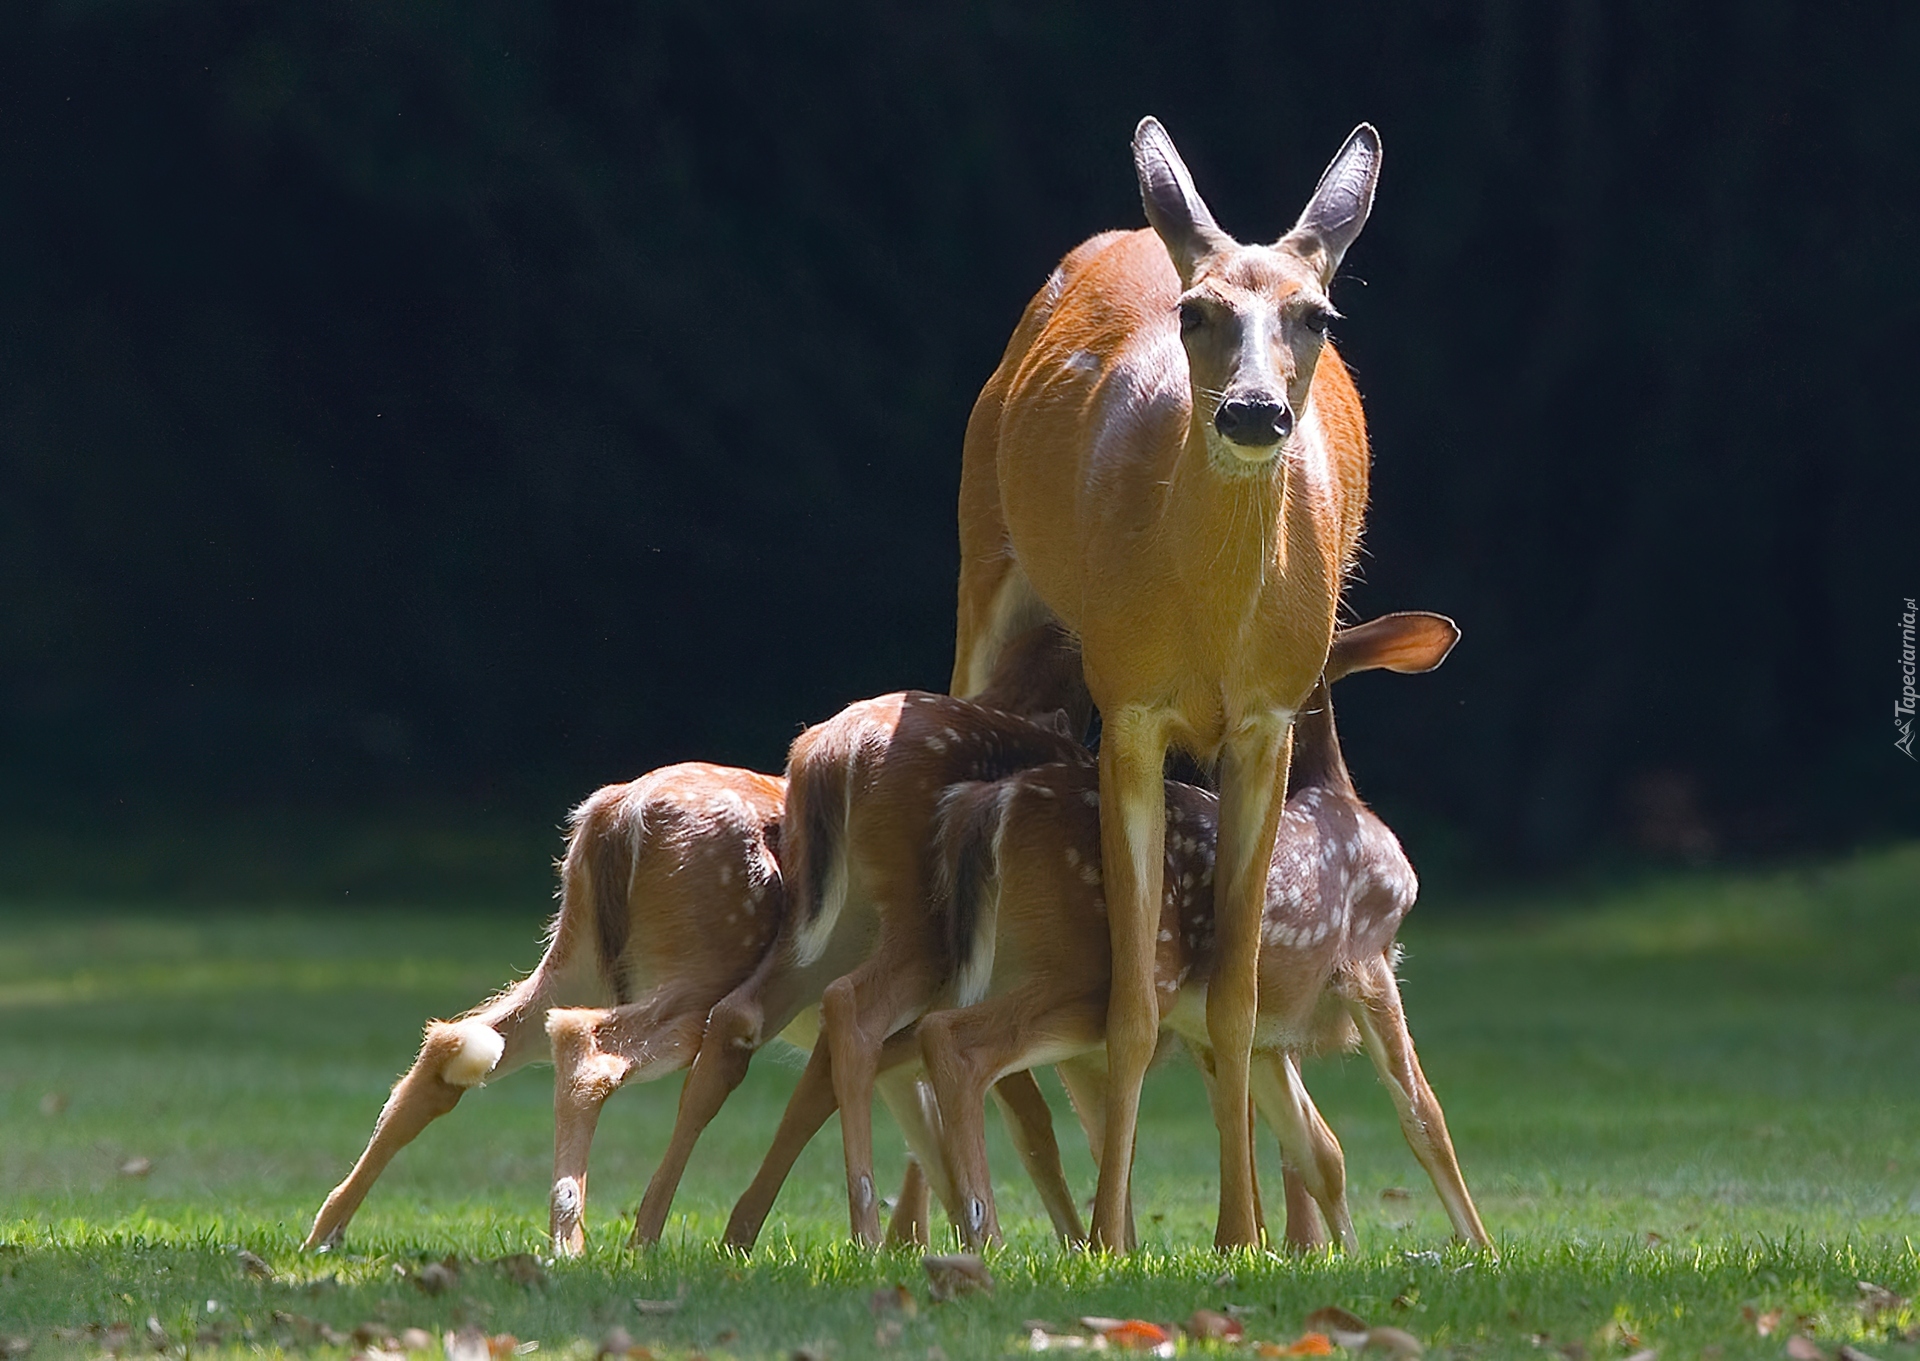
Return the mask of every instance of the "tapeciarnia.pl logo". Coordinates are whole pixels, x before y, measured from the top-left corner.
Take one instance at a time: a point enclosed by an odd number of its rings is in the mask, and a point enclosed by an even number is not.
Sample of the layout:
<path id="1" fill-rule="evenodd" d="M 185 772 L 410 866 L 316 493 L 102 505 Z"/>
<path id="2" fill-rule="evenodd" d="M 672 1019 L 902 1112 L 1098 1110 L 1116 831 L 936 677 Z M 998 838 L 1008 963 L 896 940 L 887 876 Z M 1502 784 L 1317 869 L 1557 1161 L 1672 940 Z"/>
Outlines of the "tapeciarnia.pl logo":
<path id="1" fill-rule="evenodd" d="M 1907 597 L 1901 624 L 1901 648 L 1900 667 L 1903 678 L 1901 696 L 1895 707 L 1895 724 L 1898 735 L 1894 746 L 1911 760 L 1915 759 L 1913 723 L 1916 707 L 1916 654 L 1916 599 Z"/>

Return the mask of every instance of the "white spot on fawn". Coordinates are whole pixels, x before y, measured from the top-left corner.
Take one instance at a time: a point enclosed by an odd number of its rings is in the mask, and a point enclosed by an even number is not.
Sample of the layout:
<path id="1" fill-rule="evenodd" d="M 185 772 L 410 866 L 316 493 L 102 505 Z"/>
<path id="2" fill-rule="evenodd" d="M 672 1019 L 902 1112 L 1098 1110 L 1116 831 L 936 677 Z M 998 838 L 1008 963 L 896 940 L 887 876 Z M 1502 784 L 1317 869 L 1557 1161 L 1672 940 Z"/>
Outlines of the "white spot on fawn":
<path id="1" fill-rule="evenodd" d="M 449 1028 L 458 1038 L 460 1045 L 442 1067 L 441 1078 L 455 1087 L 471 1087 L 481 1083 L 502 1057 L 504 1050 L 504 1038 L 483 1022 L 472 1020 L 453 1023 Z"/>

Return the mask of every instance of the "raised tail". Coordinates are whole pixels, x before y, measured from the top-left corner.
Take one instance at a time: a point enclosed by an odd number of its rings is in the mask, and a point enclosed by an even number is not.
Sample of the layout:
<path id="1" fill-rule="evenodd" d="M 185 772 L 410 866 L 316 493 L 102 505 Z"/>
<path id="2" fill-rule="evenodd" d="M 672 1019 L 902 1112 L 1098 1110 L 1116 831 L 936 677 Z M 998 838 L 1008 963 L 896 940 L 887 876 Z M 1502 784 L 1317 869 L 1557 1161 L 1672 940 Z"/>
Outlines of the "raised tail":
<path id="1" fill-rule="evenodd" d="M 848 888 L 846 849 L 851 753 L 823 750 L 818 743 L 808 750 L 797 746 L 790 761 L 787 800 L 780 831 L 781 860 L 788 888 L 790 920 L 794 923 L 793 950 L 795 962 L 805 967 L 824 954 L 845 904 Z"/>

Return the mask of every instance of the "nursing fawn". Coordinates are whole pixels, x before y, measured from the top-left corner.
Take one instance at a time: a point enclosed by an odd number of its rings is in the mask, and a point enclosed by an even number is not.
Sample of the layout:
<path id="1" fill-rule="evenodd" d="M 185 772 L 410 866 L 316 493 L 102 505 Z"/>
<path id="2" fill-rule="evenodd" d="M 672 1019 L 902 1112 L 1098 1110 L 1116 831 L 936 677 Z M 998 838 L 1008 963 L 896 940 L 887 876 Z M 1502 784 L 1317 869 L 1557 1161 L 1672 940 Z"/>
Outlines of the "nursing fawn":
<path id="1" fill-rule="evenodd" d="M 1457 1236 L 1481 1247 L 1490 1244 L 1458 1168 L 1442 1111 L 1418 1064 L 1394 978 L 1395 934 L 1416 893 L 1416 878 L 1395 836 L 1357 797 L 1342 757 L 1325 686 L 1352 671 L 1375 668 L 1417 673 L 1439 665 L 1458 635 L 1452 623 L 1436 615 L 1402 614 L 1375 619 L 1336 636 L 1324 675 L 1298 717 L 1290 788 L 1264 887 L 1252 1095 L 1280 1138 L 1286 1168 L 1297 1176 L 1343 1247 L 1355 1244 L 1345 1198 L 1343 1154 L 1301 1085 L 1297 1058 L 1363 1041 L 1395 1103 L 1409 1145 L 1434 1182 Z M 1110 980 L 1095 782 L 1083 766 L 1046 767 L 954 790 L 943 805 L 941 834 L 964 976 L 975 978 L 978 1001 L 922 1017 L 918 1029 L 925 1069 L 940 1101 L 945 1155 L 969 1243 L 999 1236 L 979 1119 L 985 1088 L 1012 1072 L 1082 1054 L 1105 1043 Z M 1176 1031 L 1210 1069 L 1207 992 L 1219 941 L 1213 909 L 1217 805 L 1205 792 L 1169 781 L 1161 908 L 1156 920 L 1155 989 L 1157 1024 Z M 1319 1236 L 1290 1198 L 1289 1242 L 1310 1244 Z"/>
<path id="2" fill-rule="evenodd" d="M 785 891 L 774 849 L 786 795 L 784 779 L 740 769 L 683 763 L 598 791 L 574 810 L 561 875 L 561 900 L 543 957 L 531 975 L 454 1020 L 429 1022 L 417 1059 L 395 1085 L 360 1159 L 322 1206 L 304 1243 L 310 1249 L 333 1244 L 393 1156 L 474 1087 L 549 1055 L 548 1020 L 553 1008 L 616 1004 L 624 1017 L 624 1079 L 649 1080 L 688 1066 L 699 1048 L 710 1008 L 761 964 L 785 917 Z M 551 1226 L 557 1248 L 577 1249 L 585 1185 L 584 1162 L 575 1181 L 555 1184 Z"/>

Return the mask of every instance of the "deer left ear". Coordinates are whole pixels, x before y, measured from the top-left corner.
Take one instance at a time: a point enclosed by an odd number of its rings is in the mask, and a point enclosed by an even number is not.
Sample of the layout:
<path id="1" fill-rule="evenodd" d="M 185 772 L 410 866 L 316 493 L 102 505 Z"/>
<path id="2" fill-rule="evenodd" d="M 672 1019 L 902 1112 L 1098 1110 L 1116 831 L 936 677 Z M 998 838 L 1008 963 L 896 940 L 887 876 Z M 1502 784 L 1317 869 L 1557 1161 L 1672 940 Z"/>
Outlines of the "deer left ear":
<path id="1" fill-rule="evenodd" d="M 1365 224 L 1372 205 L 1381 161 L 1381 147 L 1377 131 L 1369 124 L 1359 124 L 1325 170 L 1309 202 L 1296 224 L 1279 242 L 1316 266 L 1323 285 L 1329 284 L 1344 255 Z"/>

